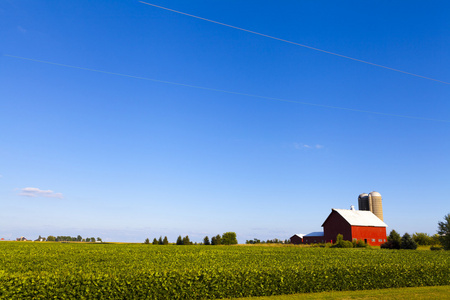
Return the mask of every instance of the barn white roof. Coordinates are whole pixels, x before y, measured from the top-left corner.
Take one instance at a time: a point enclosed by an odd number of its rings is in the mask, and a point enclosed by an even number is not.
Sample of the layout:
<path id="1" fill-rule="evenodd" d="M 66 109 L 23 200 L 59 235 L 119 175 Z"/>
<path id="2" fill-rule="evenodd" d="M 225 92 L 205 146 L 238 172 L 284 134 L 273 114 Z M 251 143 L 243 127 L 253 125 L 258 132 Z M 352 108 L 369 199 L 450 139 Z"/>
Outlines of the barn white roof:
<path id="1" fill-rule="evenodd" d="M 351 209 L 352 210 L 344 209 L 332 209 L 332 211 L 336 211 L 339 214 L 352 226 L 366 226 L 383 227 L 387 227 L 387 224 L 385 223 L 374 214 L 372 212 L 368 211 L 357 210 Z"/>

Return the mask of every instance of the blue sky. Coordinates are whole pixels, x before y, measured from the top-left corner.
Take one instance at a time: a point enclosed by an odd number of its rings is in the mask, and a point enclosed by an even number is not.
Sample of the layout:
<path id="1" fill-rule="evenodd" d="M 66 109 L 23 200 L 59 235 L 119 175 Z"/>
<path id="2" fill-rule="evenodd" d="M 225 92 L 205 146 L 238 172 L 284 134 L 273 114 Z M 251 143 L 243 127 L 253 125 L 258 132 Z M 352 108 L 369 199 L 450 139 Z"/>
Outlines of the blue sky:
<path id="1" fill-rule="evenodd" d="M 250 239 L 290 238 L 291 234 L 318 231 L 332 208 L 346 208 L 357 204 L 357 195 L 375 190 L 382 194 L 385 223 L 401 233 L 425 232 L 435 234 L 438 222 L 450 211 L 449 183 L 450 109 L 450 4 L 444 1 L 417 1 L 401 2 L 381 1 L 239 1 L 154 1 L 150 3 L 302 44 L 442 81 L 438 82 L 396 72 L 222 26 L 132 1 L 1 1 L 0 9 L 0 237 L 8 239 L 54 235 L 99 236 L 108 241 L 141 242 L 145 239 L 167 235 L 171 242 L 179 235 L 189 235 L 193 241 L 228 231 L 235 231 L 240 242 Z M 201 89 L 145 79 L 151 79 L 207 88 Z M 248 96 L 244 94 L 290 100 L 290 102 Z M 223 93 L 213 89 L 239 93 Z"/>

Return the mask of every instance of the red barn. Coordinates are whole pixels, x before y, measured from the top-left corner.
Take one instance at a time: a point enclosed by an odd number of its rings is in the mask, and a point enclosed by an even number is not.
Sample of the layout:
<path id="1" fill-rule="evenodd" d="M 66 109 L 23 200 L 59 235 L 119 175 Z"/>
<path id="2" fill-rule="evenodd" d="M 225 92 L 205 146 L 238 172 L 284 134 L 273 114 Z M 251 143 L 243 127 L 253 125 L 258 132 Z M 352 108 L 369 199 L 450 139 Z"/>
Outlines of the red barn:
<path id="1" fill-rule="evenodd" d="M 344 240 L 352 241 L 355 240 L 362 240 L 371 245 L 380 245 L 386 242 L 386 229 L 387 225 L 380 219 L 370 211 L 356 210 L 352 207 L 350 210 L 344 209 L 332 209 L 332 211 L 322 225 L 324 229 L 324 238 L 326 242 L 335 242 L 338 234 L 342 234 Z"/>

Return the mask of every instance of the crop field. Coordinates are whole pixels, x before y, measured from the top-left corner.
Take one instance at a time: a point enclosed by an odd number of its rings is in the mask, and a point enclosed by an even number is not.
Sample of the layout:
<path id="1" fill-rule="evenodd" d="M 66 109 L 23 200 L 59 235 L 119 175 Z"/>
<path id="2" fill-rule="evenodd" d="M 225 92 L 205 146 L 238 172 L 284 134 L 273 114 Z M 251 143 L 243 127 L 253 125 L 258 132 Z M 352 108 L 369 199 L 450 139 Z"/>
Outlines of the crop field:
<path id="1" fill-rule="evenodd" d="M 450 251 L 434 251 L 342 249 L 286 247 L 208 246 L 168 246 L 133 244 L 76 244 L 17 242 L 0 242 L 0 299 L 47 299 L 54 298 L 101 299 L 198 299 L 231 298 L 329 291 L 362 290 L 399 287 L 450 285 Z"/>

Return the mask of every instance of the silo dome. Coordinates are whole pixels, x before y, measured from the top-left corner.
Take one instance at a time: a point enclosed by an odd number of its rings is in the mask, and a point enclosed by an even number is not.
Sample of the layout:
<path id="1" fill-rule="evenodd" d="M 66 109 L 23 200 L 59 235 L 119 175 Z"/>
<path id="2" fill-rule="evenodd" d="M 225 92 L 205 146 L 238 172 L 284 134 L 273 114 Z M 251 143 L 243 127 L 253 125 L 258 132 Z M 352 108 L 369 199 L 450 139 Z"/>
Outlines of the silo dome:
<path id="1" fill-rule="evenodd" d="M 369 195 L 367 193 L 363 193 L 358 196 L 361 198 L 366 197 Z"/>
<path id="2" fill-rule="evenodd" d="M 372 191 L 370 194 L 372 197 L 375 196 L 381 197 L 381 194 L 375 191 Z"/>

